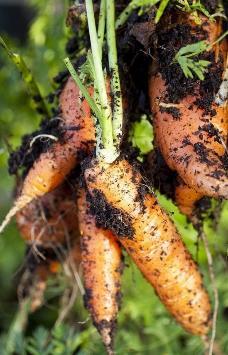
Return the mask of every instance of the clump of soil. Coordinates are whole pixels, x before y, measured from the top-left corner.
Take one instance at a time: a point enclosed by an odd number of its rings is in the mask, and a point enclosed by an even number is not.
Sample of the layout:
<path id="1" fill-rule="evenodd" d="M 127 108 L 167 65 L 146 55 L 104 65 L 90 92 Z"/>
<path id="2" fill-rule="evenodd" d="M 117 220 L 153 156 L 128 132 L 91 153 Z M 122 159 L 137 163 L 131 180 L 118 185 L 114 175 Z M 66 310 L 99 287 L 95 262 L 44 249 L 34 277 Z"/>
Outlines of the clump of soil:
<path id="1" fill-rule="evenodd" d="M 100 227 L 111 230 L 116 235 L 120 237 L 125 237 L 132 238 L 134 235 L 134 230 L 132 226 L 131 217 L 126 213 L 114 207 L 108 203 L 105 197 L 102 192 L 98 190 L 94 190 L 92 198 L 88 193 L 87 198 L 90 204 L 90 213 L 95 216 L 97 226 Z"/>
<path id="2" fill-rule="evenodd" d="M 45 119 L 40 123 L 40 129 L 30 134 L 25 135 L 22 137 L 22 141 L 21 146 L 10 154 L 8 162 L 8 169 L 10 174 L 12 175 L 15 174 L 16 176 L 20 168 L 23 170 L 23 174 L 24 176 L 31 167 L 36 159 L 40 156 L 40 154 L 48 150 L 51 145 L 53 144 L 53 140 L 48 138 L 41 137 L 36 139 L 31 146 L 32 139 L 39 135 L 43 135 L 46 134 L 51 135 L 61 140 L 63 136 L 63 130 L 61 127 L 59 118 L 54 117 L 51 119 Z"/>
<path id="3" fill-rule="evenodd" d="M 195 60 L 203 59 L 212 62 L 208 67 L 204 80 L 199 80 L 195 73 L 193 78 L 186 78 L 179 64 L 175 60 L 175 56 L 179 49 L 189 44 L 195 43 L 207 39 L 207 33 L 202 28 L 202 26 L 194 26 L 194 30 L 190 25 L 176 22 L 179 15 L 180 15 L 178 11 L 171 11 L 169 15 L 169 22 L 166 18 L 167 23 L 161 22 L 160 29 L 158 26 L 157 37 L 157 56 L 159 60 L 157 63 L 158 69 L 167 86 L 167 93 L 166 98 L 167 102 L 178 103 L 189 94 L 197 97 L 195 103 L 199 108 L 203 109 L 205 114 L 215 115 L 215 111 L 211 109 L 212 102 L 214 101 L 214 97 L 218 90 L 222 81 L 223 65 L 223 60 L 220 56 L 218 62 L 215 62 L 215 56 L 213 52 L 207 52 L 195 57 Z"/>

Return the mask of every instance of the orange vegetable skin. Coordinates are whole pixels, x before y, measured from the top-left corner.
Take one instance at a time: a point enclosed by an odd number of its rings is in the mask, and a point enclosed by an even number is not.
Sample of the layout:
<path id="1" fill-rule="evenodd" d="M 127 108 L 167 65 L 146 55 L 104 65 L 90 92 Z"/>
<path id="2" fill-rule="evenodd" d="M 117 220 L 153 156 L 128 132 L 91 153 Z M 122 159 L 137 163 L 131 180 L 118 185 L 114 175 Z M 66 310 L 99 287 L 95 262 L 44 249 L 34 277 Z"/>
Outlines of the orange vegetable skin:
<path id="1" fill-rule="evenodd" d="M 190 217 L 193 215 L 196 203 L 204 196 L 203 194 L 188 186 L 180 179 L 179 178 L 178 184 L 175 189 L 175 200 L 181 212 L 187 216 Z"/>
<path id="2" fill-rule="evenodd" d="M 78 230 L 77 209 L 72 190 L 67 183 L 62 185 L 53 191 L 40 198 L 29 203 L 29 204 L 16 214 L 16 219 L 19 230 L 23 238 L 30 244 L 41 246 L 44 248 L 51 248 L 57 245 L 66 244 L 77 239 L 79 234 Z"/>
<path id="3" fill-rule="evenodd" d="M 85 288 L 85 303 L 92 317 L 94 324 L 100 333 L 103 341 L 109 354 L 113 354 L 113 340 L 117 314 L 119 309 L 120 287 L 121 269 L 122 271 L 121 250 L 116 237 L 109 231 L 96 227 L 94 217 L 89 214 L 85 191 L 81 191 L 80 197 L 78 201 L 79 219 L 79 223 L 81 234 L 82 266 Z"/>
<path id="4" fill-rule="evenodd" d="M 105 198 L 109 208 L 114 208 L 125 215 L 130 222 L 129 229 L 129 234 L 119 237 L 119 240 L 133 259 L 147 280 L 152 284 L 161 300 L 168 310 L 185 329 L 194 334 L 202 335 L 208 332 L 210 325 L 210 304 L 208 296 L 202 284 L 202 278 L 198 269 L 184 245 L 172 222 L 158 204 L 156 199 L 153 195 L 147 194 L 143 197 L 140 197 L 140 190 L 142 178 L 140 174 L 125 160 L 119 160 L 110 165 L 94 162 L 85 170 L 85 177 L 89 191 L 93 197 L 97 196 L 97 192 L 101 193 Z"/>
<path id="5" fill-rule="evenodd" d="M 219 106 L 213 103 L 211 108 L 215 110 L 215 115 L 207 114 L 195 104 L 197 98 L 192 87 L 193 94 L 188 95 L 177 103 L 175 107 L 179 109 L 180 119 L 174 119 L 171 114 L 163 110 L 162 103 L 167 103 L 166 95 L 167 89 L 165 82 L 162 78 L 161 73 L 157 72 L 151 75 L 149 83 L 149 94 L 151 103 L 151 107 L 154 114 L 154 126 L 157 143 L 168 165 L 171 169 L 176 170 L 186 184 L 205 196 L 228 198 L 228 178 L 221 158 L 225 156 L 228 130 L 228 114 L 227 105 Z M 209 43 L 213 43 L 221 33 L 221 26 L 216 22 L 202 17 L 202 36 L 204 30 L 208 36 Z M 219 55 L 223 56 L 225 64 L 226 46 L 224 42 L 214 46 L 212 50 L 219 64 Z M 219 140 L 205 131 L 200 131 L 200 127 L 204 126 L 206 123 L 218 131 Z M 188 14 L 184 19 L 192 28 L 193 34 L 196 27 L 195 23 L 191 21 L 191 17 Z M 197 149 L 197 145 L 202 147 L 206 155 L 206 160 Z M 196 83 L 196 89 L 199 84 Z M 200 100 L 202 98 L 199 93 Z M 172 102 L 169 106 L 172 107 Z"/>
<path id="6" fill-rule="evenodd" d="M 78 155 L 83 149 L 87 152 L 91 150 L 91 142 L 93 142 L 95 138 L 95 134 L 94 125 L 91 116 L 90 109 L 85 99 L 81 99 L 79 90 L 70 76 L 60 96 L 60 106 L 62 113 L 63 123 L 66 127 L 66 131 L 64 135 L 64 143 L 60 142 L 54 143 L 48 151 L 41 154 L 39 158 L 34 164 L 33 168 L 29 172 L 25 179 L 21 194 L 33 198 L 43 195 L 61 184 L 66 176 L 74 167 L 78 160 Z"/>
<path id="7" fill-rule="evenodd" d="M 62 112 L 63 124 L 66 128 L 64 136 L 64 141 L 55 142 L 47 151 L 41 154 L 39 158 L 35 161 L 33 166 L 29 171 L 24 181 L 21 193 L 14 205 L 8 213 L 0 227 L 0 234 L 13 216 L 35 198 L 40 197 L 51 191 L 60 185 L 66 177 L 79 161 L 79 155 L 82 151 L 89 153 L 92 149 L 94 145 L 95 133 L 95 129 L 89 106 L 85 99 L 80 98 L 80 93 L 72 78 L 70 76 L 60 96 L 60 107 Z"/>

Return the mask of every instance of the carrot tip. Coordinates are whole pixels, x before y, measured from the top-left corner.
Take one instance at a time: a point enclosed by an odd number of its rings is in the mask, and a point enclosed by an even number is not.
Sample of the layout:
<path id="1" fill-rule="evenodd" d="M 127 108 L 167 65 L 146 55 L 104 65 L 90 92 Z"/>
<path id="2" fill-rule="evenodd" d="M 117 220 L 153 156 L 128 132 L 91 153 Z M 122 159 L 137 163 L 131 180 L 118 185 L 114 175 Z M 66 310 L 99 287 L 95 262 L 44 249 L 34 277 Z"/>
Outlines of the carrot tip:
<path id="1" fill-rule="evenodd" d="M 16 214 L 18 212 L 23 208 L 30 202 L 31 202 L 33 198 L 29 196 L 26 196 L 22 195 L 22 196 L 18 198 L 15 202 L 14 206 L 12 207 L 8 213 L 0 226 L 0 233 L 2 233 L 7 225 L 8 225 L 11 220 Z"/>

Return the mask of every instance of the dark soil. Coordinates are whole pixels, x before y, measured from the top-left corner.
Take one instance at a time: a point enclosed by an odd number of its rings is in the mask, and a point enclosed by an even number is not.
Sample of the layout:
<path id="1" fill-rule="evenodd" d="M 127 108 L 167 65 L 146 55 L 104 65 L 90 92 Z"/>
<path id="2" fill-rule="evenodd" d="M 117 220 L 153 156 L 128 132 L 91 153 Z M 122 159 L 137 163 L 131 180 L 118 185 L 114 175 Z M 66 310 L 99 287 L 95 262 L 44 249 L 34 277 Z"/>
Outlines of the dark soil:
<path id="1" fill-rule="evenodd" d="M 169 168 L 165 162 L 161 153 L 156 147 L 152 152 L 148 155 L 144 164 L 144 175 L 146 175 L 149 180 L 154 188 L 159 190 L 163 194 L 170 198 L 174 198 L 175 187 L 176 185 L 177 173 Z"/>
<path id="2" fill-rule="evenodd" d="M 38 135 L 43 134 L 47 134 L 52 135 L 56 137 L 61 140 L 63 136 L 63 131 L 60 125 L 60 120 L 54 116 L 52 119 L 44 119 L 40 125 L 40 129 L 36 131 L 31 134 L 25 135 L 22 137 L 22 141 L 21 145 L 18 149 L 11 153 L 8 161 L 9 173 L 16 175 L 21 168 L 24 176 L 33 164 L 34 161 L 39 157 L 41 153 L 47 151 L 53 143 L 52 139 L 43 138 L 39 138 L 35 140 L 32 146 L 30 147 L 31 140 Z"/>
<path id="3" fill-rule="evenodd" d="M 105 197 L 102 192 L 98 190 L 94 190 L 92 198 L 88 193 L 87 195 L 87 199 L 90 204 L 90 213 L 95 216 L 97 226 L 102 228 L 109 229 L 116 235 L 120 237 L 124 237 L 133 238 L 134 236 L 134 230 L 132 224 L 131 217 L 126 213 L 114 207 L 108 203 Z"/>
<path id="4" fill-rule="evenodd" d="M 160 29 L 158 25 L 157 38 L 157 56 L 159 59 L 156 64 L 167 86 L 167 93 L 166 98 L 167 102 L 178 103 L 189 94 L 191 95 L 195 94 L 197 98 L 195 102 L 197 106 L 203 109 L 206 114 L 210 113 L 211 115 L 215 114 L 214 110 L 211 110 L 211 105 L 222 81 L 223 65 L 223 60 L 221 57 L 217 64 L 213 52 L 204 53 L 195 57 L 196 60 L 203 59 L 212 62 L 209 66 L 204 80 L 200 81 L 194 73 L 193 79 L 186 78 L 179 64 L 174 61 L 175 56 L 179 49 L 189 44 L 195 43 L 201 40 L 207 40 L 207 35 L 206 31 L 203 31 L 202 26 L 194 26 L 194 30 L 190 25 L 176 22 L 180 15 L 178 11 L 171 11 L 169 15 L 166 19 L 166 23 L 161 20 Z"/>
<path id="5" fill-rule="evenodd" d="M 218 0 L 201 0 L 201 2 L 209 12 L 210 14 L 214 13 L 216 9 L 218 4 Z M 226 1 L 227 0 L 223 1 L 226 2 Z"/>

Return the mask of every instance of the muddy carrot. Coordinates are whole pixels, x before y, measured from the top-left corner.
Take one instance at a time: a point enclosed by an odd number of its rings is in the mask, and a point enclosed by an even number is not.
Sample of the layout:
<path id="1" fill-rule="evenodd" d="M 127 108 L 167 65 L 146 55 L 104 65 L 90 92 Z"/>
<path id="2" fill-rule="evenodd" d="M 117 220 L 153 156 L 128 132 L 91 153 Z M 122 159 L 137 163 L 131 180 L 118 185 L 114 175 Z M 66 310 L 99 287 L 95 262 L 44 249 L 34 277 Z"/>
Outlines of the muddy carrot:
<path id="1" fill-rule="evenodd" d="M 186 185 L 207 196 L 218 198 L 228 198 L 228 179 L 225 167 L 225 162 L 227 153 L 228 113 L 227 104 L 223 101 L 216 101 L 216 95 L 225 73 L 225 68 L 227 48 L 225 39 L 213 45 L 222 33 L 221 21 L 212 21 L 205 17 L 200 15 L 202 26 L 197 26 L 190 15 L 181 13 L 180 17 L 177 12 L 169 14 L 171 18 L 176 18 L 174 26 L 169 27 L 165 26 L 159 36 L 157 51 L 157 65 L 153 65 L 149 83 L 149 93 L 152 110 L 154 114 L 154 124 L 156 141 L 169 167 L 177 172 Z M 203 59 L 209 60 L 210 63 L 202 81 L 197 76 L 190 78 L 186 78 L 175 58 L 176 53 L 187 44 L 205 41 L 211 46 L 204 54 Z M 224 93 L 223 86 L 220 92 Z"/>
<path id="2" fill-rule="evenodd" d="M 48 151 L 41 154 L 39 158 L 35 161 L 33 166 L 29 171 L 24 181 L 21 193 L 0 227 L 0 233 L 5 227 L 16 213 L 34 199 L 44 195 L 59 186 L 74 167 L 80 158 L 80 153 L 84 152 L 88 153 L 93 147 L 95 136 L 95 130 L 89 107 L 85 99 L 81 99 L 79 90 L 72 79 L 69 78 L 60 96 L 60 106 L 62 113 L 63 123 L 65 130 L 63 141 L 55 142 Z"/>
<path id="3" fill-rule="evenodd" d="M 78 201 L 79 219 L 79 223 L 81 235 L 82 266 L 85 288 L 85 304 L 91 314 L 94 324 L 101 335 L 104 344 L 109 354 L 113 354 L 113 346 L 114 336 L 117 314 L 119 309 L 120 295 L 120 282 L 122 266 L 121 251 L 119 244 L 117 240 L 111 231 L 105 230 L 96 226 L 95 219 L 90 213 L 85 191 L 81 191 L 80 197 Z"/>
<path id="4" fill-rule="evenodd" d="M 111 164 L 94 161 L 85 171 L 85 177 L 88 189 L 94 201 L 93 205 L 99 218 L 103 218 L 103 224 L 118 236 L 119 240 L 133 259 L 145 277 L 154 287 L 158 296 L 169 311 L 183 327 L 191 333 L 201 335 L 207 333 L 210 327 L 210 302 L 202 283 L 202 278 L 196 265 L 184 245 L 171 220 L 161 208 L 154 196 L 148 193 L 142 194 L 145 189 L 141 176 L 125 159 L 120 159 Z"/>

